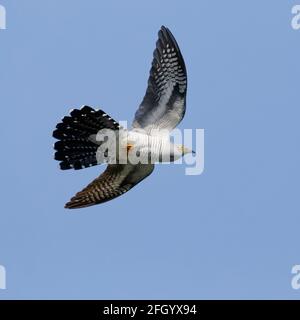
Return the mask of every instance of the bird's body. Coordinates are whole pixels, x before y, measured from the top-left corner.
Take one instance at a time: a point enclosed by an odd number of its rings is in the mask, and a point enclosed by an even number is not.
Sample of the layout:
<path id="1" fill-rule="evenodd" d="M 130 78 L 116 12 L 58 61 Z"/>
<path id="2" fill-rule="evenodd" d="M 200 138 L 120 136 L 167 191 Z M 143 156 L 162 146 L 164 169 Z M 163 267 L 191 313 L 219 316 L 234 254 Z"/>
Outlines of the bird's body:
<path id="1" fill-rule="evenodd" d="M 166 130 L 161 130 L 153 131 L 149 133 L 134 129 L 129 131 L 123 142 L 123 145 L 129 145 L 130 147 L 127 154 L 129 160 L 138 154 L 138 158 L 141 159 L 142 163 L 149 162 L 153 163 L 160 162 L 170 162 L 174 161 L 178 159 L 182 156 L 182 152 L 171 142 L 170 137 L 170 133 Z"/>
<path id="2" fill-rule="evenodd" d="M 185 64 L 177 43 L 171 32 L 163 26 L 159 32 L 159 36 L 153 56 L 147 90 L 143 100 L 136 113 L 131 129 L 127 130 L 123 128 L 114 120 L 103 111 L 84 106 L 80 109 L 75 109 L 57 125 L 53 135 L 58 140 L 55 144 L 55 159 L 60 161 L 60 169 L 81 169 L 103 163 L 108 163 L 107 169 L 84 189 L 78 193 L 66 204 L 65 208 L 80 208 L 108 201 L 126 192 L 152 173 L 155 163 L 175 161 L 184 155 L 193 151 L 181 145 L 176 145 L 171 142 L 170 137 L 171 132 L 183 118 L 185 113 L 186 100 L 187 78 Z"/>

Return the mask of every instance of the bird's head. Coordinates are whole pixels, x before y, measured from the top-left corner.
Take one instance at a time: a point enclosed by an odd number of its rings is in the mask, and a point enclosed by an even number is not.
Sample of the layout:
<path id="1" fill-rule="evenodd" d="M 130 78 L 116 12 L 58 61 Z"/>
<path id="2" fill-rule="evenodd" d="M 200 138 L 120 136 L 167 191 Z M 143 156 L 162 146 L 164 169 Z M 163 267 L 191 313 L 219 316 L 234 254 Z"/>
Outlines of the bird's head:
<path id="1" fill-rule="evenodd" d="M 195 151 L 191 150 L 193 149 L 188 148 L 183 145 L 179 144 L 176 144 L 175 147 L 177 152 L 182 156 L 185 156 L 183 155 L 191 153 L 195 154 Z"/>

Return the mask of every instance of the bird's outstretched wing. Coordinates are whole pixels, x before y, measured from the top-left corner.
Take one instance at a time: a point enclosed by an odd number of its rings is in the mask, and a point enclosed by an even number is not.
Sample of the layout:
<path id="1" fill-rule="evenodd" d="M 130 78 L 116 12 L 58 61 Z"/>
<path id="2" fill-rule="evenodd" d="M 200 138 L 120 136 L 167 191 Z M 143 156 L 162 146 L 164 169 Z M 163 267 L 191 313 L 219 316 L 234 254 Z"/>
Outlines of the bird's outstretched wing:
<path id="1" fill-rule="evenodd" d="M 168 28 L 162 26 L 158 34 L 158 38 L 153 56 L 152 66 L 150 71 L 150 75 L 148 81 L 148 88 L 141 104 L 136 112 L 133 124 L 133 128 L 141 128 L 150 131 L 153 128 L 173 130 L 184 116 L 185 112 L 187 84 L 187 75 L 184 61 L 178 45 L 174 37 Z"/>
<path id="2" fill-rule="evenodd" d="M 129 164 L 110 164 L 102 174 L 81 191 L 76 194 L 65 206 L 65 208 L 73 209 L 74 208 L 80 208 L 90 206 L 108 201 L 125 193 L 140 182 L 149 175 L 151 174 L 154 169 L 154 164 L 139 164 L 135 165 Z"/>

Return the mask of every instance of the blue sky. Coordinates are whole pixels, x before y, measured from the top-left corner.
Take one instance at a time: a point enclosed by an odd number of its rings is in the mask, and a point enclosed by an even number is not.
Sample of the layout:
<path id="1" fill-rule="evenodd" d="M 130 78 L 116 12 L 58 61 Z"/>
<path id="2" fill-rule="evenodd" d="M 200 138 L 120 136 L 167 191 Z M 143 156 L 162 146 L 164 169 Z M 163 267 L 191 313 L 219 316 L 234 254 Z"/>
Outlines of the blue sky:
<path id="1" fill-rule="evenodd" d="M 142 1 L 0 0 L 7 10 L 7 30 L 0 30 L 0 48 L 1 161 L 0 262 L 7 270 L 7 290 L 0 290 L 0 299 L 64 299 L 68 298 L 81 299 L 169 299 L 300 298 L 300 290 L 292 290 L 291 283 L 293 265 L 300 264 L 299 207 L 300 156 L 299 147 L 299 71 L 300 30 L 291 29 L 291 9 L 296 1 L 169 1 Z M 57 122 L 72 108 L 86 104 L 100 107 L 116 119 L 131 119 L 144 94 L 157 32 L 161 25 L 168 25 L 178 41 L 187 65 L 189 80 L 186 116 L 180 128 L 205 128 L 205 170 L 201 176 L 185 176 L 185 166 L 158 166 L 152 176 L 125 195 L 105 204 L 75 211 L 64 210 L 64 203 L 102 171 L 102 166 L 74 172 L 62 172 L 53 158 L 52 132 Z"/>

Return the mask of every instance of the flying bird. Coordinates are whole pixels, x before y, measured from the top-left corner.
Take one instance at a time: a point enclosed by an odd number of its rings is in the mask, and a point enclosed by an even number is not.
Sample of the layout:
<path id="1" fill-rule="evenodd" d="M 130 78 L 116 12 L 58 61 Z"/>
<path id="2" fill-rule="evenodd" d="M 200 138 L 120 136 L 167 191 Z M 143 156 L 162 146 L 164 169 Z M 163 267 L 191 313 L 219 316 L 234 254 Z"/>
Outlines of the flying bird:
<path id="1" fill-rule="evenodd" d="M 168 28 L 162 26 L 158 34 L 158 38 L 154 52 L 146 93 L 136 113 L 130 130 L 124 129 L 104 111 L 85 106 L 80 109 L 74 109 L 58 123 L 53 133 L 53 137 L 59 140 L 54 144 L 55 154 L 54 158 L 59 161 L 61 170 L 73 169 L 77 170 L 97 165 L 103 163 L 108 163 L 106 170 L 98 177 L 73 197 L 66 203 L 65 208 L 81 208 L 106 202 L 124 194 L 152 173 L 154 169 L 154 163 L 167 160 L 174 161 L 186 154 L 195 152 L 185 146 L 171 143 L 170 133 L 180 122 L 184 116 L 186 108 L 187 76 L 185 64 L 177 42 Z M 102 147 L 105 141 L 97 138 L 98 132 L 109 131 L 115 133 L 118 149 L 115 153 L 114 162 L 109 160 L 107 147 Z M 144 160 L 136 163 L 132 161 L 120 161 L 122 153 L 128 159 L 133 155 L 140 156 Z M 155 161 L 149 161 L 150 157 Z"/>

